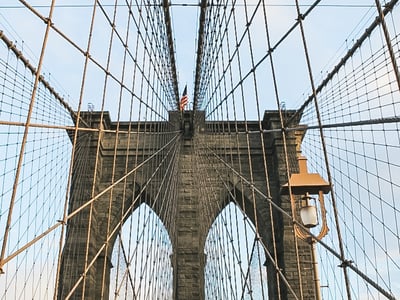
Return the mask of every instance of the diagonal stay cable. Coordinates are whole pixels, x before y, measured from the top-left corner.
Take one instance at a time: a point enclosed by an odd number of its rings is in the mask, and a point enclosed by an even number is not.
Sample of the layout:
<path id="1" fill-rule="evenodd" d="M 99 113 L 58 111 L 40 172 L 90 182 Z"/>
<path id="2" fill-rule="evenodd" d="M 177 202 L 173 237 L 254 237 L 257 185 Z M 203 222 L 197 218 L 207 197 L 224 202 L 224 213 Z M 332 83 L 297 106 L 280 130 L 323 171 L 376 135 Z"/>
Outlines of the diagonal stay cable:
<path id="1" fill-rule="evenodd" d="M 152 204 L 151 209 L 154 209 L 154 206 L 159 199 L 160 199 L 160 195 L 163 190 L 163 186 L 165 181 L 168 177 L 169 171 L 170 169 L 173 165 L 174 159 L 170 159 L 167 169 L 162 179 L 162 181 L 159 185 L 155 197 L 154 201 Z M 154 178 L 155 174 L 161 169 L 157 168 L 153 173 L 149 179 L 147 181 L 143 189 L 143 192 Z M 135 249 L 132 253 L 130 258 L 128 258 L 128 262 L 130 265 L 135 255 L 138 248 L 135 248 Z M 176 157 L 178 151 L 179 143 L 176 143 L 174 148 L 174 152 L 172 154 L 173 157 Z M 162 201 L 161 206 L 161 210 L 170 203 L 167 203 L 167 201 Z M 127 211 L 131 211 L 135 202 L 137 201 L 138 197 L 135 197 L 134 203 L 129 207 Z M 159 164 L 159 167 L 164 162 L 165 162 L 167 157 L 169 153 L 167 153 L 163 159 Z M 141 239 L 141 238 L 144 233 L 143 230 L 141 234 L 141 235 L 137 237 L 137 239 Z M 150 217 L 150 216 L 147 216 L 147 217 L 145 224 Z M 122 279 L 121 281 L 121 285 L 118 290 L 120 290 L 122 286 Z M 126 217 L 126 213 L 122 218 L 122 220 Z M 126 272 L 130 272 L 128 269 Z M 125 277 L 126 273 L 124 276 Z"/>
<path id="2" fill-rule="evenodd" d="M 107 71 L 105 67 L 97 60 L 92 57 L 91 54 L 86 51 L 79 46 L 73 41 L 64 33 L 53 24 L 51 22 L 50 27 L 66 41 L 98 67 L 101 71 L 108 75 L 129 94 L 134 97 L 144 105 L 148 109 L 154 112 L 158 116 L 162 119 L 164 119 L 164 117 L 153 109 L 153 108 L 146 103 L 125 84 L 112 73 Z M 18 0 L 22 3 L 32 12 L 39 18 L 44 22 L 47 22 L 47 19 L 43 16 L 28 3 L 24 0 Z M 149 79 L 145 75 L 143 70 L 137 66 L 136 66 L 140 71 L 145 78 L 148 85 L 151 86 Z M 142 35 L 139 31 L 139 35 L 145 45 L 145 41 Z M 133 59 L 133 55 L 128 51 L 128 52 Z M 155 71 L 159 69 L 154 66 Z M 151 87 L 154 93 L 154 87 Z M 150 50 L 146 47 L 146 51 Z M 158 74 L 160 79 L 162 76 Z M 146 53 L 150 56 L 152 54 Z"/>
<path id="3" fill-rule="evenodd" d="M 148 185 L 150 184 L 154 177 L 156 173 L 158 173 L 162 164 L 167 158 L 172 149 L 175 149 L 175 154 L 176 152 L 176 148 L 177 142 L 180 139 L 176 139 L 175 142 L 175 147 L 172 147 L 165 156 L 158 166 L 151 175 L 150 177 L 142 187 L 140 193 L 138 193 L 130 206 L 124 214 L 121 219 L 121 220 L 113 230 L 106 238 L 106 240 L 102 247 L 98 250 L 98 255 L 96 255 L 90 263 L 88 263 L 87 267 L 86 267 L 84 272 L 79 280 L 74 287 L 73 289 L 74 291 L 79 284 L 83 279 L 85 273 L 86 274 L 93 264 L 95 260 L 99 257 L 100 253 L 104 250 L 105 245 L 108 243 L 111 238 L 120 227 L 123 221 L 133 209 L 135 204 L 145 191 Z M 161 189 L 162 185 L 158 188 Z M 70 294 L 71 295 L 73 291 L 71 291 Z"/>
<path id="4" fill-rule="evenodd" d="M 255 238 L 253 242 L 251 253 L 249 261 L 251 262 L 251 261 L 253 258 L 253 256 L 257 241 L 257 238 Z M 250 271 L 251 263 L 250 264 L 249 262 L 247 269 L 246 275 L 244 280 L 245 280 L 246 283 L 250 275 Z M 241 300 L 243 300 L 245 295 L 245 289 L 246 285 L 244 285 L 242 289 Z M 252 292 L 250 289 L 249 291 L 248 291 L 251 296 L 252 300 L 253 299 Z"/>
<path id="5" fill-rule="evenodd" d="M 126 174 L 95 196 L 90 199 L 84 204 L 72 212 L 66 217 L 66 221 L 70 219 L 92 203 L 98 199 L 103 195 L 112 189 L 150 161 L 156 156 L 163 151 L 170 145 L 178 139 L 179 135 L 176 135 L 165 145 L 146 159 L 132 169 Z M 17 250 L 13 253 L 6 257 L 1 261 L 0 268 L 1 268 L 7 263 L 11 260 L 30 247 L 38 241 L 56 229 L 65 222 L 63 220 L 59 220 L 57 223 L 50 227 L 45 231 Z"/>
<path id="6" fill-rule="evenodd" d="M 119 246 L 121 247 L 125 264 L 129 267 L 128 255 L 127 255 L 125 247 L 123 242 L 123 238 L 120 231 L 118 232 L 119 240 Z M 126 272 L 128 273 L 127 275 L 129 279 L 129 282 L 131 286 L 133 292 L 133 296 L 135 300 L 137 298 L 135 293 L 134 284 L 133 280 L 132 275 L 129 271 Z M 119 292 L 120 291 L 115 291 L 115 296 L 117 296 Z M 128 267 L 127 269 L 129 269 Z"/>
<path id="7" fill-rule="evenodd" d="M 23 54 L 16 46 L 16 45 L 7 38 L 2 30 L 0 30 L 0 38 L 6 45 L 24 65 L 32 74 L 32 75 L 36 76 L 38 71 L 29 61 L 29 60 L 25 58 Z M 50 83 L 45 80 L 43 76 L 39 75 L 39 80 L 45 87 L 60 103 L 70 114 L 74 121 L 77 117 L 77 114 L 64 99 L 64 98 L 60 96 L 50 84 Z M 83 120 L 81 120 L 84 124 L 88 126 L 88 124 Z"/>
<path id="8" fill-rule="evenodd" d="M 358 38 L 354 44 L 340 61 L 333 69 L 331 72 L 329 72 L 325 78 L 315 90 L 317 94 L 322 91 L 322 90 L 332 79 L 360 47 L 367 38 L 369 37 L 376 27 L 380 25 L 382 21 L 380 17 L 377 17 L 369 27 L 368 27 L 360 38 Z M 311 94 L 298 110 L 298 112 L 292 116 L 288 121 L 289 123 L 293 120 L 297 118 L 303 111 L 314 99 L 314 94 Z M 385 16 L 392 11 L 394 7 L 398 2 L 398 0 L 392 0 L 386 4 L 382 12 L 383 16 Z"/>
<path id="9" fill-rule="evenodd" d="M 197 111 L 198 105 L 198 101 L 199 101 L 198 97 L 200 86 L 199 87 L 201 74 L 201 68 L 203 60 L 203 55 L 204 33 L 204 29 L 206 17 L 207 4 L 207 0 L 201 0 L 200 5 L 200 17 L 199 22 L 198 39 L 198 43 L 196 63 L 195 79 L 194 98 L 193 109 Z"/>
<path id="10" fill-rule="evenodd" d="M 167 158 L 169 153 L 173 148 L 176 154 L 176 145 L 178 145 L 177 141 L 180 139 L 175 139 L 175 147 L 171 147 L 171 148 L 165 156 L 151 176 L 146 182 L 144 186 L 132 202 L 130 206 L 124 214 L 120 221 L 109 234 L 106 239 L 102 246 L 94 256 L 92 260 L 88 263 L 84 271 L 79 278 L 74 286 L 66 297 L 66 299 L 69 299 L 73 293 L 85 277 L 86 274 L 96 261 L 118 229 L 121 227 L 122 223 L 131 211 L 138 200 L 142 195 L 148 186 L 152 181 L 156 173 L 159 171 L 162 164 Z M 163 187 L 160 185 L 159 190 Z M 172 163 L 172 159 L 170 163 Z"/>
<path id="11" fill-rule="evenodd" d="M 46 48 L 50 31 L 51 19 L 52 18 L 55 1 L 53 0 L 52 5 L 50 9 L 46 27 L 41 48 L 41 51 L 34 83 L 31 95 L 28 113 L 26 117 L 26 123 L 19 153 L 17 167 L 14 179 L 12 194 L 10 200 L 9 204 L 9 208 L 1 250 L 0 259 L 0 272 L 2 271 L 2 267 L 4 264 L 4 258 L 6 253 L 6 249 L 11 228 L 11 224 L 13 212 L 13 210 L 15 203 L 20 176 L 24 158 L 25 150 L 28 138 L 29 126 L 32 117 L 37 91 L 38 91 L 40 74 L 43 63 Z"/>
<path id="12" fill-rule="evenodd" d="M 220 102 L 217 107 L 214 107 L 212 111 L 210 111 L 206 118 L 214 112 L 217 108 L 219 106 L 223 104 L 229 97 L 231 95 L 239 88 L 248 77 L 252 75 L 267 58 L 285 41 L 288 37 L 299 25 L 299 20 L 297 20 L 282 37 L 277 41 L 259 61 L 255 64 L 253 68 L 246 73 L 225 97 Z M 318 5 L 322 0 L 318 0 L 314 2 L 302 16 L 303 19 L 307 17 Z M 240 44 L 240 42 L 232 53 L 232 57 L 229 61 L 233 61 L 233 57 L 235 56 L 238 51 Z M 241 37 L 240 41 L 242 41 L 247 32 L 251 26 L 247 26 Z M 222 75 L 225 76 L 225 74 L 228 70 L 229 66 L 227 66 Z"/>
<path id="13" fill-rule="evenodd" d="M 297 295 L 286 277 L 283 273 L 281 269 L 277 264 L 275 259 L 271 254 L 268 248 L 264 243 L 262 239 L 258 238 L 260 243 L 268 257 L 268 258 L 272 263 L 278 275 L 295 298 L 298 299 Z M 220 172 L 216 169 L 213 170 L 218 174 L 218 177 L 221 181 L 229 195 L 234 201 L 238 206 L 243 214 L 244 215 L 247 213 L 241 207 L 239 202 L 236 198 L 236 195 L 233 194 L 227 183 L 223 180 Z M 246 218 L 246 222 L 256 237 L 260 237 L 256 229 L 250 221 Z M 281 212 L 287 215 L 290 219 L 290 215 L 287 212 L 283 210 L 273 202 L 266 197 L 261 191 L 260 195 L 264 196 L 269 201 L 271 201 L 271 205 L 273 205 Z M 245 177 L 240 175 L 240 172 L 238 172 L 231 167 L 231 171 L 232 171 L 244 181 L 249 184 L 249 183 Z M 259 191 L 255 186 L 254 189 L 255 191 Z M 243 274 L 243 270 L 240 266 L 241 273 Z M 233 253 L 237 255 L 236 252 Z M 228 164 L 225 165 L 228 166 Z"/>
<path id="14" fill-rule="evenodd" d="M 293 222 L 302 230 L 320 244 L 327 250 L 342 262 L 340 266 L 345 266 L 352 270 L 363 279 L 377 290 L 386 297 L 391 300 L 397 299 L 391 293 L 387 291 L 383 288 L 377 283 L 360 270 L 353 264 L 349 261 L 343 259 L 341 255 L 328 245 L 318 238 L 313 234 L 300 222 L 294 220 Z M 251 186 L 252 184 L 241 174 L 230 165 L 217 154 L 211 148 L 207 147 L 210 152 L 221 162 L 226 166 L 234 173 L 242 179 L 247 185 Z M 273 202 L 271 198 L 266 196 L 263 192 L 253 185 L 254 191 L 269 202 L 283 215 L 287 217 L 291 218 L 290 214 L 285 211 L 275 203 Z"/>
<path id="15" fill-rule="evenodd" d="M 169 55 L 171 63 L 172 73 L 172 83 L 175 94 L 176 109 L 180 108 L 179 107 L 179 97 L 178 84 L 176 66 L 174 46 L 174 42 L 172 30 L 172 24 L 170 12 L 169 8 L 170 4 L 168 0 L 163 0 L 163 4 L 164 16 L 167 33 L 167 37 L 169 49 Z"/>

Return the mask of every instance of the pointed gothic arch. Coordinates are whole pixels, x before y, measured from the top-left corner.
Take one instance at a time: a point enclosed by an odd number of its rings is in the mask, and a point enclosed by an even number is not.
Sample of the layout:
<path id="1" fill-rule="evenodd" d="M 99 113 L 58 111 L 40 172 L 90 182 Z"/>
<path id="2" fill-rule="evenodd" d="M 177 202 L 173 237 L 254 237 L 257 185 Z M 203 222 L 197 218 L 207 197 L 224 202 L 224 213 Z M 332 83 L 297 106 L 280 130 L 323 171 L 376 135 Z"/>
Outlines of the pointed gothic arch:
<path id="1" fill-rule="evenodd" d="M 110 295 L 118 296 L 122 296 L 134 299 L 142 296 L 144 292 L 152 299 L 157 299 L 160 295 L 162 299 L 168 299 L 172 297 L 173 287 L 173 272 L 170 257 L 172 254 L 172 243 L 167 230 L 163 222 L 156 213 L 145 201 L 137 205 L 131 215 L 126 219 L 113 244 L 111 254 L 111 262 L 113 267 L 110 271 L 110 278 L 116 278 L 110 282 Z M 152 229 L 157 228 L 159 232 L 151 232 L 146 228 L 150 228 L 150 223 Z M 158 255 L 159 261 L 153 260 L 155 250 Z M 123 285 L 125 289 L 124 295 L 119 294 Z"/>
<path id="2" fill-rule="evenodd" d="M 267 273 L 264 267 L 265 258 L 264 247 L 260 244 L 260 240 L 256 239 L 255 228 L 252 221 L 247 217 L 245 212 L 233 201 L 228 201 L 227 205 L 223 207 L 211 226 L 207 236 L 204 248 L 206 258 L 205 271 L 205 291 L 206 299 L 246 299 L 249 294 L 255 299 L 265 299 L 268 292 L 268 282 Z M 223 269 L 228 269 L 227 273 L 219 272 Z M 222 285 L 227 287 L 223 289 L 219 288 Z"/>

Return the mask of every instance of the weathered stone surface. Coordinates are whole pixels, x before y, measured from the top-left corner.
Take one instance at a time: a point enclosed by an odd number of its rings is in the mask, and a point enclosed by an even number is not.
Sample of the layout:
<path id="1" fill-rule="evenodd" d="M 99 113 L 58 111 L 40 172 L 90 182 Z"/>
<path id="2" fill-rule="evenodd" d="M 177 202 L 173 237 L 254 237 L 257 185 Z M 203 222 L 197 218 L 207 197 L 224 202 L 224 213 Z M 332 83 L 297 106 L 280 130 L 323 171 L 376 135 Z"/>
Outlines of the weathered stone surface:
<path id="1" fill-rule="evenodd" d="M 279 116 L 276 111 L 266 111 L 261 126 L 267 131 L 260 133 L 259 122 L 204 122 L 204 112 L 186 112 L 181 116 L 180 112 L 171 112 L 169 122 L 147 123 L 146 127 L 138 123 L 119 123 L 120 133 L 117 140 L 114 134 L 106 131 L 80 134 L 78 138 L 79 146 L 76 156 L 69 211 L 73 211 L 93 196 L 110 186 L 114 180 L 122 177 L 135 166 L 140 167 L 111 190 L 101 196 L 93 207 L 89 206 L 68 222 L 66 243 L 64 248 L 58 298 L 63 299 L 79 279 L 84 269 L 86 249 L 89 245 L 89 262 L 106 242 L 107 226 L 113 228 L 121 218 L 127 218 L 140 203 L 146 202 L 165 224 L 173 245 L 171 263 L 174 270 L 173 298 L 181 300 L 204 299 L 204 270 L 206 261 L 204 246 L 208 231 L 216 217 L 229 202 L 233 201 L 244 210 L 252 222 L 257 224 L 260 236 L 272 257 L 276 257 L 278 264 L 277 268 L 267 257 L 268 292 L 270 299 L 277 299 L 280 292 L 282 299 L 295 299 L 277 273 L 277 269 L 281 270 L 297 296 L 302 288 L 304 299 L 314 299 L 313 278 L 310 269 L 311 254 L 309 245 L 294 238 L 291 220 L 270 206 L 265 198 L 254 192 L 253 187 L 272 198 L 273 202 L 290 214 L 291 208 L 288 197 L 280 197 L 280 186 L 287 181 L 286 160 L 283 141 L 280 132 L 267 129 L 280 129 Z M 107 299 L 112 251 L 115 235 L 107 243 L 106 247 L 75 291 L 71 299 L 81 299 L 83 281 L 85 284 L 85 299 Z M 156 196 L 157 188 L 163 184 L 157 177 L 149 181 L 153 172 L 170 172 L 174 170 L 172 176 L 177 176 L 177 190 L 172 207 L 167 207 Z M 290 169 L 295 172 L 298 167 L 296 158 L 304 131 L 288 133 L 286 141 Z M 182 130 L 179 153 L 174 157 L 166 148 L 157 158 L 157 164 L 146 162 L 155 152 L 171 141 L 178 130 Z M 115 129 L 106 112 L 100 124 L 100 113 L 83 113 L 85 119 L 90 117 L 92 128 Z M 215 156 L 221 158 L 248 180 L 252 178 L 253 188 Z M 246 130 L 256 132 L 249 135 L 245 134 Z M 209 149 L 213 149 L 216 155 L 210 155 Z M 161 130 L 171 134 L 157 134 Z M 88 234 L 89 219 L 92 225 Z M 171 164 L 176 164 L 176 168 L 171 169 Z M 132 133 L 127 134 L 129 125 Z M 75 183 L 78 177 L 81 182 Z"/>

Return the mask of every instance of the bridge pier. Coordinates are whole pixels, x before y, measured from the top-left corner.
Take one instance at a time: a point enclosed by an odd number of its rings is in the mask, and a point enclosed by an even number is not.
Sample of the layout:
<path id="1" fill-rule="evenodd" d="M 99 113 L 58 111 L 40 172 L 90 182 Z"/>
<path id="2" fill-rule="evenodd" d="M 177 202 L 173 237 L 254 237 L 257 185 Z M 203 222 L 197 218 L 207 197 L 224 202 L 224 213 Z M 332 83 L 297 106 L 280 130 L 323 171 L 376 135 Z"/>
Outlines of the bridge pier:
<path id="1" fill-rule="evenodd" d="M 185 140 L 181 146 L 181 152 L 179 158 L 179 168 L 181 171 L 179 174 L 179 188 L 177 200 L 176 225 L 176 229 L 174 245 L 173 265 L 174 271 L 174 294 L 173 299 L 204 299 L 204 253 L 201 243 L 201 229 L 199 225 L 201 222 L 199 198 L 201 197 L 195 192 L 196 175 L 193 166 L 195 163 L 195 158 L 193 154 L 193 146 L 191 140 Z"/>

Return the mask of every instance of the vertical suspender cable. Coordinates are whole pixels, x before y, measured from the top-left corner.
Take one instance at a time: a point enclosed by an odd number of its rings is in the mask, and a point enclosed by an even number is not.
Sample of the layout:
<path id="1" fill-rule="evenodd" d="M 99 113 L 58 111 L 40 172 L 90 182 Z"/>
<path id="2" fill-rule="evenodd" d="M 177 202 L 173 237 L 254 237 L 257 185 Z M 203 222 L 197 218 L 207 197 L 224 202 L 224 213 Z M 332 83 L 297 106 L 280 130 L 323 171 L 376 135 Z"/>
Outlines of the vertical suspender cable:
<path id="1" fill-rule="evenodd" d="M 36 74 L 28 111 L 25 124 L 25 128 L 21 144 L 16 172 L 14 179 L 13 188 L 9 206 L 8 216 L 7 219 L 0 256 L 0 273 L 3 267 L 2 262 L 5 256 L 9 233 L 11 228 L 11 225 L 13 209 L 15 203 L 21 170 L 24 158 L 25 149 L 27 141 L 30 124 L 36 95 L 38 89 L 39 81 L 40 76 L 42 67 L 49 34 L 51 26 L 52 19 L 54 7 L 56 1 L 52 0 L 50 8 L 49 15 L 46 21 L 46 27 L 44 36 Z"/>
<path id="2" fill-rule="evenodd" d="M 319 107 L 317 98 L 317 94 L 313 77 L 310 59 L 306 41 L 304 28 L 303 23 L 303 17 L 301 14 L 299 2 L 298 0 L 295 0 L 298 18 L 303 45 L 304 52 L 307 65 L 308 73 L 312 91 L 319 129 L 320 137 L 324 155 L 325 163 L 328 179 L 328 181 L 332 188 L 332 176 L 331 174 L 327 151 L 326 144 L 322 127 L 322 122 L 319 110 Z M 335 194 L 332 189 L 331 196 L 332 203 L 336 225 L 337 234 L 338 238 L 341 260 L 343 263 L 343 271 L 346 288 L 347 296 L 349 300 L 351 300 L 350 282 L 347 270 L 347 267 L 344 249 L 339 222 L 338 212 L 336 203 Z"/>

